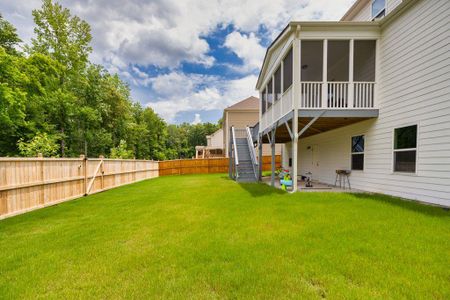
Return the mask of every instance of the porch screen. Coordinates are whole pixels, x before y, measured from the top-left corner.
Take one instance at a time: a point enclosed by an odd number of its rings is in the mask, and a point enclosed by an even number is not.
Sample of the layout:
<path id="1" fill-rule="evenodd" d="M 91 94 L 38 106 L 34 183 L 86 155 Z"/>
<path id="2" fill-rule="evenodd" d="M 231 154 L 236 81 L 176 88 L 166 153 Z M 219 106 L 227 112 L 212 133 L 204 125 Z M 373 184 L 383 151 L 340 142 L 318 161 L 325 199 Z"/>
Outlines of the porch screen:
<path id="1" fill-rule="evenodd" d="M 321 82 L 323 79 L 323 41 L 308 41 L 302 40 L 301 45 L 301 81 L 304 82 Z"/>
<path id="2" fill-rule="evenodd" d="M 407 126 L 408 127 L 396 128 L 394 131 L 394 171 L 399 172 L 407 172 L 414 173 L 416 170 L 416 162 L 417 140 L 417 125 Z"/>
<path id="3" fill-rule="evenodd" d="M 275 101 L 279 100 L 281 97 L 281 67 L 280 65 L 276 71 L 275 70 L 274 79 L 274 87 Z"/>
<path id="4" fill-rule="evenodd" d="M 262 93 L 261 106 L 261 110 L 263 114 L 265 113 L 266 109 L 267 98 L 266 89 L 264 89 Z"/>
<path id="5" fill-rule="evenodd" d="M 375 61 L 376 41 L 372 40 L 355 40 L 354 43 L 354 81 L 363 82 L 375 82 Z"/>
<path id="6" fill-rule="evenodd" d="M 292 48 L 291 48 L 285 57 L 283 61 L 283 92 L 287 92 L 285 91 L 292 85 L 293 79 L 293 59 Z"/>
<path id="7" fill-rule="evenodd" d="M 352 137 L 351 147 L 352 151 L 351 160 L 351 169 L 354 170 L 363 170 L 364 168 L 364 135 L 358 135 L 360 136 L 356 136 Z"/>
<path id="8" fill-rule="evenodd" d="M 271 107 L 273 103 L 274 98 L 273 89 L 272 79 L 268 82 L 267 89 L 268 93 L 267 94 L 267 109 Z"/>
<path id="9" fill-rule="evenodd" d="M 349 41 L 345 40 L 330 40 L 328 43 L 327 71 L 328 69 L 327 77 L 328 81 L 345 82 L 349 80 Z"/>

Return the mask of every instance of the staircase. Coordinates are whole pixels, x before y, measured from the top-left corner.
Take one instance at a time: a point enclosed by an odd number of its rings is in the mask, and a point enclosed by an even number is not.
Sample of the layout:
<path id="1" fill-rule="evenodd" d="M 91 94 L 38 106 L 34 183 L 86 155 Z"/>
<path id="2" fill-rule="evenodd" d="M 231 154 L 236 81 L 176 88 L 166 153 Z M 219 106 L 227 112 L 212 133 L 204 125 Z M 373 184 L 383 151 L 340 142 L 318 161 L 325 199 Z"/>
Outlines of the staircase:
<path id="1" fill-rule="evenodd" d="M 230 176 L 238 182 L 257 182 L 257 176 L 258 164 L 251 134 L 249 127 L 245 129 L 235 129 L 233 126 L 231 129 L 231 137 L 230 166 Z"/>

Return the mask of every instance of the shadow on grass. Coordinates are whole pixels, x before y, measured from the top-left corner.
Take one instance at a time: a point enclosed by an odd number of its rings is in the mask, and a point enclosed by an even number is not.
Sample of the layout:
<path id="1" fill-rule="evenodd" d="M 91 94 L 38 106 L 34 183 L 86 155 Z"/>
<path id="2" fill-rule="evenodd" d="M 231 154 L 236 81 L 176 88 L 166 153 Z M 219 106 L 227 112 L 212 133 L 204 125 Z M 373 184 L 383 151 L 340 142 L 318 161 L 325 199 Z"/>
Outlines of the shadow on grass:
<path id="1" fill-rule="evenodd" d="M 388 204 L 392 206 L 396 206 L 401 208 L 406 209 L 419 213 L 437 217 L 450 217 L 449 208 L 445 208 L 431 205 L 408 199 L 404 199 L 386 195 L 380 194 L 360 193 L 356 193 L 352 195 L 358 199 L 376 201 L 382 202 Z"/>
<path id="2" fill-rule="evenodd" d="M 274 188 L 263 183 L 239 183 L 239 186 L 243 188 L 245 190 L 253 197 L 259 197 L 271 195 L 277 195 L 286 194 L 286 192 L 276 188 Z"/>
<path id="3" fill-rule="evenodd" d="M 256 182 L 258 183 L 244 183 L 240 182 L 242 183 L 235 183 L 237 184 L 243 189 L 249 193 L 252 197 L 260 197 L 270 195 L 275 195 L 285 194 L 286 192 L 276 188 L 272 188 L 272 187 L 267 185 L 267 184 Z M 222 179 L 232 181 L 234 182 L 234 180 L 229 178 L 229 177 L 225 175 L 220 177 Z"/>

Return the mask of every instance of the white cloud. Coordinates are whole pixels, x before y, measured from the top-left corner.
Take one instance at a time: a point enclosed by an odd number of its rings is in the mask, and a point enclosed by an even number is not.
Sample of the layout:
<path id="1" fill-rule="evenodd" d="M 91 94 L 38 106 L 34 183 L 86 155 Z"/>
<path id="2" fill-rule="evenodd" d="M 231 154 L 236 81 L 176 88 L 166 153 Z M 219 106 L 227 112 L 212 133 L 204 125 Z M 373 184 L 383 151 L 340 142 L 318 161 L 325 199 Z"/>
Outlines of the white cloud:
<path id="1" fill-rule="evenodd" d="M 202 121 L 199 113 L 195 113 L 195 116 L 193 122 L 190 124 L 195 125 L 202 123 Z"/>
<path id="2" fill-rule="evenodd" d="M 239 31 L 249 33 L 240 37 L 248 45 L 256 43 L 257 38 L 250 33 L 257 30 L 260 26 L 264 26 L 273 38 L 290 20 L 339 19 L 354 0 L 239 0 L 155 0 L 151 1 L 139 0 L 95 0 L 82 0 L 74 1 L 62 0 L 62 4 L 70 9 L 75 14 L 88 21 L 92 26 L 94 50 L 93 58 L 99 63 L 105 60 L 113 64 L 136 64 L 175 68 L 183 61 L 203 64 L 209 66 L 214 63 L 214 58 L 209 55 L 210 48 L 204 37 L 220 26 L 233 24 Z M 34 0 L 3 1 L 0 5 L 0 9 L 8 19 L 17 25 L 22 36 L 27 41 L 31 37 L 32 27 L 31 10 L 40 6 L 40 1 Z M 243 51 L 243 49 L 236 49 L 236 45 L 231 50 Z"/>
<path id="3" fill-rule="evenodd" d="M 216 76 L 198 75 L 190 76 L 176 71 L 169 74 L 158 76 L 152 80 L 152 87 L 158 93 L 157 101 L 148 103 L 159 114 L 169 122 L 173 122 L 179 112 L 208 111 L 222 109 L 232 104 L 249 96 L 257 94 L 254 88 L 257 78 L 255 75 L 249 75 L 239 79 L 231 80 L 225 80 Z M 177 85 L 179 82 L 184 84 Z"/>
<path id="4" fill-rule="evenodd" d="M 233 51 L 237 56 L 243 60 L 243 64 L 241 68 L 240 66 L 241 71 L 246 73 L 251 72 L 257 70 L 261 67 L 262 63 L 265 53 L 265 48 L 260 45 L 260 39 L 256 37 L 254 33 L 246 34 L 242 34 L 239 32 L 235 31 L 227 35 L 224 45 L 225 46 Z"/>

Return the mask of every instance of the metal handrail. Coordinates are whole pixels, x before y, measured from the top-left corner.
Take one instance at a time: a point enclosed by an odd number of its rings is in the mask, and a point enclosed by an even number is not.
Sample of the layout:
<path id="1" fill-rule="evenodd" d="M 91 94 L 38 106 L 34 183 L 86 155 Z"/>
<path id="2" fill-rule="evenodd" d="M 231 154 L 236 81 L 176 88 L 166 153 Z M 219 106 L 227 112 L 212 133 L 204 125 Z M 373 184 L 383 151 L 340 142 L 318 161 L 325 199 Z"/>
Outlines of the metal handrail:
<path id="1" fill-rule="evenodd" d="M 247 125 L 246 129 L 247 135 L 247 141 L 251 158 L 252 160 L 252 166 L 254 173 L 256 179 L 258 176 L 257 171 L 258 173 L 258 162 L 256 158 L 256 154 L 255 149 L 253 143 L 252 134 L 250 129 Z"/>
<path id="2" fill-rule="evenodd" d="M 253 145 L 253 141 L 251 132 L 249 127 L 248 126 L 246 127 L 247 137 L 248 145 L 250 153 L 251 158 L 254 165 L 258 165 L 258 162 L 256 158 L 256 153 Z"/>
<path id="3" fill-rule="evenodd" d="M 235 135 L 235 130 L 234 126 L 231 127 L 232 131 L 232 135 L 234 148 L 235 158 L 235 164 L 236 166 L 240 164 L 239 163 L 237 147 Z"/>

